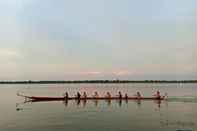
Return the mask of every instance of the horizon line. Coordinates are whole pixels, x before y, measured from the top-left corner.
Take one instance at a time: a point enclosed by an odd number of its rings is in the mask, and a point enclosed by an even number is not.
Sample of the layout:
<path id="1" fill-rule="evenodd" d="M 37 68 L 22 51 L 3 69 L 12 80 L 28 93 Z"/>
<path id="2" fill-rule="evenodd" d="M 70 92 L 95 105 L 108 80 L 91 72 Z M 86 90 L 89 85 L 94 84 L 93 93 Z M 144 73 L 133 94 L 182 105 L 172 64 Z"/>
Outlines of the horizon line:
<path id="1" fill-rule="evenodd" d="M 116 79 L 118 80 L 25 80 L 21 81 L 17 80 L 8 80 L 0 81 L 0 84 L 65 84 L 63 83 L 68 84 L 73 84 L 77 83 L 81 84 L 86 83 L 197 83 L 197 80 L 120 80 Z"/>

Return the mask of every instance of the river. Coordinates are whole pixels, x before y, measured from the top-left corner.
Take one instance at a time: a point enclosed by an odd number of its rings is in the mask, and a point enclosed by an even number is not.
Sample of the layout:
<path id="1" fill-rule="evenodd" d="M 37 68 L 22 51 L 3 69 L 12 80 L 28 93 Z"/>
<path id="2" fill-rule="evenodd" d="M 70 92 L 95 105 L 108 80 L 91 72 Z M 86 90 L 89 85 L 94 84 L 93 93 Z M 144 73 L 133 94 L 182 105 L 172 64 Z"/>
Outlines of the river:
<path id="1" fill-rule="evenodd" d="M 0 131 L 54 131 L 98 131 L 176 131 L 181 130 L 184 131 L 197 131 L 197 84 L 192 83 L 182 84 L 158 84 L 137 83 L 139 84 L 132 83 L 128 84 L 20 84 L 14 84 L 0 85 Z M 44 102 L 30 102 L 24 103 L 24 98 L 20 97 L 16 95 L 18 92 L 25 95 L 44 96 L 61 96 L 67 90 L 72 97 L 78 91 L 82 92 L 86 91 L 88 96 L 91 96 L 95 91 L 99 92 L 100 96 L 105 95 L 106 92 L 110 92 L 112 95 L 116 95 L 119 90 L 123 93 L 128 93 L 128 95 L 132 96 L 139 90 L 143 96 L 150 96 L 158 90 L 163 94 L 168 93 L 168 100 L 160 102 L 151 100 L 152 101 L 136 101 L 132 100 L 126 101 L 119 101 L 115 100 L 111 101 L 103 101 L 105 100 L 96 101 L 90 100 L 86 101 L 76 101 L 72 100 L 67 102 L 62 101 Z"/>

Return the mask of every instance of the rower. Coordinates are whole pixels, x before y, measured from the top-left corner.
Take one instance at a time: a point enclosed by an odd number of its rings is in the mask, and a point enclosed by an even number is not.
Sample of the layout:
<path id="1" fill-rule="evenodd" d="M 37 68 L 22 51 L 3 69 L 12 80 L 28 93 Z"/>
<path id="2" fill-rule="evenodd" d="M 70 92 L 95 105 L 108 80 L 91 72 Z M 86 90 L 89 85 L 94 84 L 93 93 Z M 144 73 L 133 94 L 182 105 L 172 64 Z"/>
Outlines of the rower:
<path id="1" fill-rule="evenodd" d="M 119 90 L 118 95 L 119 99 L 122 99 L 122 94 Z"/>
<path id="2" fill-rule="evenodd" d="M 108 91 L 106 94 L 106 98 L 109 98 L 110 100 L 111 96 L 111 95 Z"/>
<path id="3" fill-rule="evenodd" d="M 76 96 L 79 101 L 81 97 L 81 95 L 78 91 Z"/>
<path id="4" fill-rule="evenodd" d="M 68 92 L 65 92 L 64 97 L 66 100 L 69 98 Z"/>
<path id="5" fill-rule="evenodd" d="M 140 92 L 137 92 L 136 96 L 139 100 L 141 97 L 141 96 Z"/>
<path id="6" fill-rule="evenodd" d="M 98 92 L 94 92 L 93 98 L 99 98 L 99 96 Z"/>
<path id="7" fill-rule="evenodd" d="M 157 91 L 156 94 L 153 95 L 158 99 L 161 99 L 160 91 Z"/>
<path id="8" fill-rule="evenodd" d="M 83 94 L 83 98 L 86 99 L 87 97 L 87 95 L 85 91 Z"/>
<path id="9" fill-rule="evenodd" d="M 128 98 L 128 94 L 126 92 L 125 97 L 126 101 Z"/>

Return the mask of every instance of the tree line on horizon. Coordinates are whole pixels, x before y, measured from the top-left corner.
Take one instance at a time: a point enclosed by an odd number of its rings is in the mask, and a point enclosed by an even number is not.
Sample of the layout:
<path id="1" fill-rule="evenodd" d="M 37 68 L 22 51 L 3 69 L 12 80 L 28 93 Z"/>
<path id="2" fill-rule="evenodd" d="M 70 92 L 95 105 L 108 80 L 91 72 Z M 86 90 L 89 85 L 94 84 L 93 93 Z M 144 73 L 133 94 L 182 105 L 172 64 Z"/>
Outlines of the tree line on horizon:
<path id="1" fill-rule="evenodd" d="M 35 81 L 30 80 L 26 81 L 0 81 L 0 84 L 58 84 L 69 83 L 67 84 L 72 83 L 70 84 L 75 83 L 197 83 L 197 80 L 77 80 L 61 81 Z"/>

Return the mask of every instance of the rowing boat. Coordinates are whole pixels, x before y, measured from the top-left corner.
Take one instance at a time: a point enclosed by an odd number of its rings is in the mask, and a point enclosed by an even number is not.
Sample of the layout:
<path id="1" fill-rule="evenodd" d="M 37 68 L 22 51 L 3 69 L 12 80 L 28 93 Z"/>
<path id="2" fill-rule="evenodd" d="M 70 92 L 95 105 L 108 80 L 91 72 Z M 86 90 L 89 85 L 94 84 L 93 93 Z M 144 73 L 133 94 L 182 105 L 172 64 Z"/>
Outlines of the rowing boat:
<path id="1" fill-rule="evenodd" d="M 163 100 L 166 98 L 164 97 L 159 97 L 161 98 L 155 97 L 139 97 L 141 98 L 135 97 L 127 97 L 129 98 L 121 97 L 123 98 L 115 97 L 109 97 L 111 98 L 103 97 L 90 97 L 82 98 L 84 97 L 79 98 L 75 97 L 71 97 L 67 98 L 63 97 L 46 97 L 30 96 L 26 96 L 18 94 L 16 95 L 20 96 L 25 97 L 25 98 L 33 100 L 42 101 L 57 101 L 72 100 Z"/>

